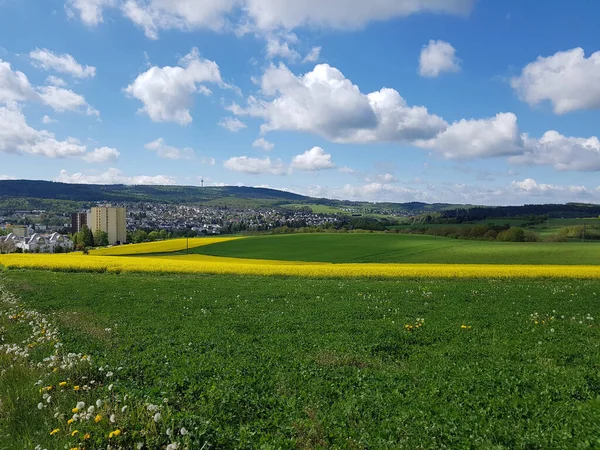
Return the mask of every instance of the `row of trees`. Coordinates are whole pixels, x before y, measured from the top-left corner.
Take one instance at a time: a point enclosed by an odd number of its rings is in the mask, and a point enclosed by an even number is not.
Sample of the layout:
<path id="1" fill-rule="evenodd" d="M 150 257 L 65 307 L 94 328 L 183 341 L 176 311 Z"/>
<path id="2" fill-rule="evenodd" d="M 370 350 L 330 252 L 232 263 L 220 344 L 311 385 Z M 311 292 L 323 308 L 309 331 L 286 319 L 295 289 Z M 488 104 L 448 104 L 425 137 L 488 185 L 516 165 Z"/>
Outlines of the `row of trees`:
<path id="1" fill-rule="evenodd" d="M 73 234 L 72 238 L 74 245 L 77 250 L 82 250 L 89 247 L 101 246 L 105 246 L 109 245 L 108 236 L 106 232 L 99 230 L 93 233 L 92 232 L 87 225 L 83 225 L 80 231 L 74 234 Z"/>

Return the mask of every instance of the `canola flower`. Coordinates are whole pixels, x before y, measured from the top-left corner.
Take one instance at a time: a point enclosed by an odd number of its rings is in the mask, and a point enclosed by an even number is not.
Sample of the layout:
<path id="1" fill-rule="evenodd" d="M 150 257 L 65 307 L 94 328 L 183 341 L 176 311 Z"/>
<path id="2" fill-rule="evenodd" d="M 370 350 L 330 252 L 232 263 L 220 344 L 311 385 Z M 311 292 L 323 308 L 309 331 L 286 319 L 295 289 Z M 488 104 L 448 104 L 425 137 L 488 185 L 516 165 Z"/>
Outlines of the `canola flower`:
<path id="1" fill-rule="evenodd" d="M 319 277 L 328 278 L 359 277 L 388 278 L 497 278 L 503 279 L 516 278 L 559 278 L 592 279 L 600 278 L 600 266 L 582 265 L 504 265 L 482 264 L 417 264 L 345 263 L 341 264 L 321 263 L 300 263 L 265 260 L 249 260 L 198 255 L 193 259 L 180 258 L 95 256 L 71 254 L 9 254 L 0 256 L 0 264 L 10 268 L 31 268 L 64 271 L 169 273 L 237 274 L 243 275 Z"/>
<path id="2" fill-rule="evenodd" d="M 90 251 L 90 255 L 101 256 L 115 256 L 173 252 L 182 251 L 188 248 L 193 248 L 203 246 L 239 239 L 239 237 L 221 237 L 217 238 L 192 238 L 188 239 L 184 238 L 137 244 L 130 244 L 99 249 Z"/>

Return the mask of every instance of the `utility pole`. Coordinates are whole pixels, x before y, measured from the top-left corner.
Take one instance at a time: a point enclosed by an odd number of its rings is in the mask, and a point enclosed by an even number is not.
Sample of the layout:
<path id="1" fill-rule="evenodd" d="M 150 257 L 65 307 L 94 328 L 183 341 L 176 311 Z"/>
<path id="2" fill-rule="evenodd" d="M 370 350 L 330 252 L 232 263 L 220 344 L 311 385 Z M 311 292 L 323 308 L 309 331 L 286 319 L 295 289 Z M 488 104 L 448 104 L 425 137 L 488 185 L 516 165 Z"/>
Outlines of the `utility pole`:
<path id="1" fill-rule="evenodd" d="M 189 253 L 189 237 L 186 237 L 186 253 Z"/>

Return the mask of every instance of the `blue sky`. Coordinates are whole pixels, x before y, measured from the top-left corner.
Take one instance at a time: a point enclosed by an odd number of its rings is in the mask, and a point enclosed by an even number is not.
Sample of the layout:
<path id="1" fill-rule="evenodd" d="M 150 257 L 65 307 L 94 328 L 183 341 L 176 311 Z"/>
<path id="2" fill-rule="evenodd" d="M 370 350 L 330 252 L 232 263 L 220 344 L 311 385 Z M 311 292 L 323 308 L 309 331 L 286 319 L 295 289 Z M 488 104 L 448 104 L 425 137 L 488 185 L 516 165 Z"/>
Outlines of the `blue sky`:
<path id="1" fill-rule="evenodd" d="M 238 185 L 267 186 L 315 196 L 372 201 L 410 201 L 509 204 L 577 201 L 600 202 L 600 140 L 600 37 L 596 25 L 600 4 L 549 0 L 540 9 L 535 2 L 466 0 L 309 0 L 291 3 L 281 0 L 0 0 L 0 177 L 91 183 L 175 184 Z"/>

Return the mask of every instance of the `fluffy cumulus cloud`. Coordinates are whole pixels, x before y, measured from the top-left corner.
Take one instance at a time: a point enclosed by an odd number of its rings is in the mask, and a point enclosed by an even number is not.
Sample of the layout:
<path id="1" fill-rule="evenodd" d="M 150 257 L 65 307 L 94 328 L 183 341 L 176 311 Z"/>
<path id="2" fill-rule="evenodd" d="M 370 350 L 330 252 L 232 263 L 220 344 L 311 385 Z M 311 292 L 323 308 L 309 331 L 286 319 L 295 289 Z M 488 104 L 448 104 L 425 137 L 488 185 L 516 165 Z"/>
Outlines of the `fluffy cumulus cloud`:
<path id="1" fill-rule="evenodd" d="M 170 159 L 192 159 L 195 157 L 195 153 L 193 149 L 188 147 L 181 149 L 176 147 L 170 146 L 165 143 L 163 137 L 156 140 L 145 144 L 145 148 L 152 151 L 156 152 L 157 156 L 161 158 Z"/>
<path id="2" fill-rule="evenodd" d="M 60 112 L 70 111 L 83 113 L 89 115 L 98 116 L 100 115 L 99 111 L 89 105 L 83 96 L 67 89 L 54 86 L 43 86 L 38 89 L 40 100 L 45 104 L 53 108 L 55 111 Z"/>
<path id="3" fill-rule="evenodd" d="M 36 98 L 37 94 L 31 85 L 26 75 L 21 71 L 12 71 L 11 64 L 0 59 L 0 104 L 5 104 L 9 102 L 33 100 Z"/>
<path id="4" fill-rule="evenodd" d="M 61 170 L 59 174 L 54 181 L 66 183 L 85 184 L 116 184 L 139 185 L 173 185 L 177 183 L 174 178 L 164 175 L 149 176 L 145 175 L 135 176 L 126 176 L 121 170 L 114 168 L 109 168 L 106 172 L 86 174 L 80 173 L 70 173 L 66 170 Z"/>
<path id="5" fill-rule="evenodd" d="M 321 147 L 316 146 L 311 149 L 301 154 L 297 155 L 292 159 L 291 168 L 304 171 L 315 171 L 335 168 L 335 164 L 331 161 L 331 155 L 325 152 Z"/>
<path id="6" fill-rule="evenodd" d="M 74 15 L 78 15 L 85 24 L 93 26 L 103 21 L 103 12 L 106 8 L 113 7 L 119 8 L 125 16 L 142 29 L 149 38 L 156 39 L 160 30 L 167 29 L 191 30 L 201 28 L 217 30 L 227 29 L 268 31 L 282 29 L 292 29 L 306 26 L 339 29 L 354 29 L 362 27 L 373 21 L 380 21 L 424 12 L 463 15 L 469 14 L 476 0 L 374 0 L 367 2 L 360 0 L 307 0 L 295 2 L 275 0 L 159 0 L 67 0 L 67 11 Z"/>
<path id="7" fill-rule="evenodd" d="M 416 141 L 416 145 L 425 149 L 431 149 L 449 159 L 470 159 L 517 155 L 523 153 L 523 141 L 517 123 L 517 117 L 512 113 L 499 113 L 495 117 L 486 119 L 461 120 L 452 124 L 432 139 Z"/>
<path id="8" fill-rule="evenodd" d="M 297 61 L 300 57 L 298 51 L 292 48 L 292 45 L 297 43 L 298 39 L 296 35 L 292 33 L 286 33 L 282 35 L 269 34 L 266 39 L 266 55 L 268 59 L 273 59 L 277 57 L 286 59 L 292 62 Z"/>
<path id="9" fill-rule="evenodd" d="M 589 138 L 569 137 L 562 135 L 556 131 L 552 130 L 547 132 L 539 139 L 532 139 L 526 136 L 525 139 L 525 152 L 521 155 L 510 158 L 511 162 L 519 164 L 540 165 L 548 165 L 559 171 L 600 171 L 600 140 L 595 135 Z"/>
<path id="10" fill-rule="evenodd" d="M 252 143 L 252 146 L 256 148 L 260 148 L 266 151 L 271 151 L 275 146 L 276 145 L 268 141 L 265 138 L 261 137 L 257 139 Z"/>
<path id="11" fill-rule="evenodd" d="M 86 147 L 73 138 L 69 138 L 61 141 L 56 139 L 53 133 L 43 130 L 37 130 L 31 127 L 27 124 L 26 119 L 17 105 L 13 103 L 0 108 L 0 153 L 21 153 L 37 155 L 41 155 L 53 158 L 76 156 L 83 156 L 86 151 Z"/>
<path id="12" fill-rule="evenodd" d="M 120 152 L 116 149 L 107 147 L 101 147 L 93 150 L 82 157 L 86 162 L 93 163 L 100 163 L 115 162 L 120 155 Z"/>
<path id="13" fill-rule="evenodd" d="M 69 54 L 56 54 L 47 49 L 37 49 L 30 52 L 29 56 L 35 66 L 47 70 L 52 70 L 61 73 L 69 74 L 77 78 L 81 78 L 94 77 L 96 73 L 96 68 L 88 65 L 84 66 L 79 63 Z"/>
<path id="14" fill-rule="evenodd" d="M 42 86 L 35 88 L 31 85 L 26 75 L 22 72 L 12 70 L 10 63 L 0 60 L 0 104 L 7 104 L 10 102 L 15 102 L 36 101 L 49 106 L 59 112 L 71 111 L 98 116 L 99 112 L 87 103 L 84 97 L 70 90 L 53 85 Z"/>
<path id="15" fill-rule="evenodd" d="M 287 173 L 287 169 L 284 163 L 280 160 L 272 160 L 268 157 L 262 158 L 263 159 L 244 156 L 239 157 L 233 157 L 227 160 L 223 164 L 224 167 L 230 170 L 255 175 L 264 174 L 279 175 L 283 175 Z"/>
<path id="16" fill-rule="evenodd" d="M 286 130 L 306 132 L 317 134 L 335 142 L 356 143 L 391 141 L 402 142 L 433 137 L 448 125 L 444 120 L 434 115 L 429 114 L 426 108 L 421 106 L 410 107 L 397 91 L 386 88 L 366 95 L 337 69 L 326 64 L 317 65 L 312 71 L 300 76 L 294 75 L 283 63 L 278 66 L 271 65 L 265 72 L 261 81 L 261 98 L 251 96 L 245 108 L 235 104 L 229 108 L 235 114 L 262 118 L 266 122 L 260 127 L 263 133 L 275 130 Z"/>
<path id="17" fill-rule="evenodd" d="M 421 76 L 428 77 L 437 77 L 443 72 L 458 72 L 460 69 L 460 60 L 455 56 L 456 51 L 454 47 L 447 42 L 439 40 L 438 41 L 430 40 L 427 46 L 424 46 L 420 54 L 419 67 L 419 72 Z"/>
<path id="18" fill-rule="evenodd" d="M 533 106 L 545 101 L 552 102 L 554 113 L 562 114 L 578 110 L 593 109 L 600 108 L 600 50 L 586 58 L 583 48 L 575 48 L 567 51 L 558 52 L 548 57 L 539 57 L 533 62 L 524 67 L 521 74 L 511 80 L 511 84 L 522 100 Z"/>
<path id="19" fill-rule="evenodd" d="M 238 119 L 233 117 L 227 117 L 218 122 L 218 125 L 226 129 L 231 132 L 236 133 L 243 129 L 247 127 L 246 124 L 245 124 Z"/>
<path id="20" fill-rule="evenodd" d="M 125 90 L 128 95 L 141 101 L 143 106 L 139 111 L 145 113 L 155 122 L 174 122 L 184 125 L 191 123 L 193 119 L 190 113 L 190 109 L 193 103 L 193 95 L 198 92 L 203 92 L 201 83 L 217 83 L 224 86 L 217 63 L 200 57 L 198 50 L 195 48 L 179 61 L 179 66 L 152 67 L 137 77 Z"/>

